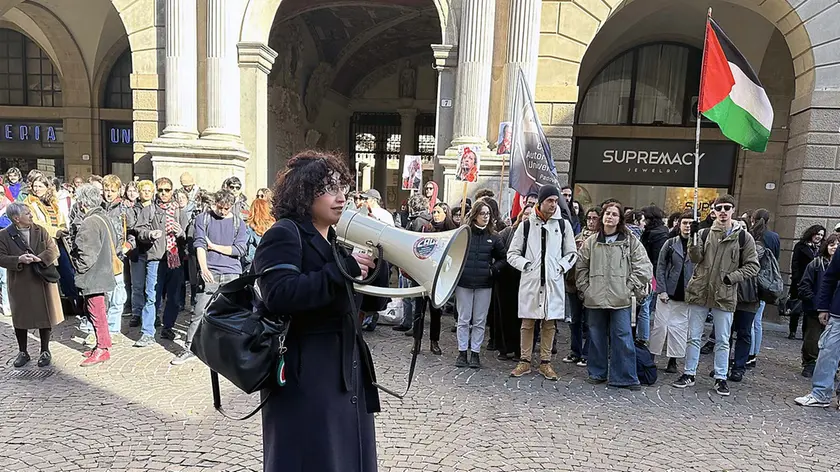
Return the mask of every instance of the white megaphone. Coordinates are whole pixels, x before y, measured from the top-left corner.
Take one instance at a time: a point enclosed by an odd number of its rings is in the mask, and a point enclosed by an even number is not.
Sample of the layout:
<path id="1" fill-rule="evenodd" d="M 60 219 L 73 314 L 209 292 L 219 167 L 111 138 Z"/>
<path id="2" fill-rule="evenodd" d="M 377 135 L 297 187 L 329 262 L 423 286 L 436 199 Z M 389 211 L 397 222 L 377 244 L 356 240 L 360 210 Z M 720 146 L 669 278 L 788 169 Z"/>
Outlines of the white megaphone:
<path id="1" fill-rule="evenodd" d="M 445 304 L 453 294 L 463 270 L 470 239 L 470 231 L 466 226 L 451 231 L 435 233 L 417 233 L 400 229 L 363 214 L 348 205 L 345 209 L 336 227 L 337 236 L 339 241 L 369 253 L 376 254 L 377 246 L 381 246 L 383 259 L 403 270 L 420 286 L 408 288 L 387 288 L 365 285 L 355 284 L 355 289 L 360 293 L 382 297 L 416 297 L 428 295 L 434 307 L 439 308 Z"/>

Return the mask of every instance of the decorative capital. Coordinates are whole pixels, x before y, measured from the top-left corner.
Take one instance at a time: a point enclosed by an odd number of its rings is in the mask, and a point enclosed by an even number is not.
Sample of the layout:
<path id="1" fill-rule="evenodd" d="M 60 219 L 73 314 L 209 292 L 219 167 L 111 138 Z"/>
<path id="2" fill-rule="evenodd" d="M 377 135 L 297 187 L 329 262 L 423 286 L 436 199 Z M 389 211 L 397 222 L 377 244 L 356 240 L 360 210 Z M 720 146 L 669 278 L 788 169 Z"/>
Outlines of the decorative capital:
<path id="1" fill-rule="evenodd" d="M 263 43 L 259 42 L 241 42 L 237 44 L 239 65 L 245 67 L 254 67 L 259 69 L 266 74 L 270 73 L 274 62 L 278 55 L 278 53 Z"/>
<path id="2" fill-rule="evenodd" d="M 433 55 L 435 60 L 434 64 L 434 68 L 440 72 L 444 69 L 457 67 L 458 61 L 458 47 L 454 45 L 433 44 L 431 47 L 433 51 Z"/>

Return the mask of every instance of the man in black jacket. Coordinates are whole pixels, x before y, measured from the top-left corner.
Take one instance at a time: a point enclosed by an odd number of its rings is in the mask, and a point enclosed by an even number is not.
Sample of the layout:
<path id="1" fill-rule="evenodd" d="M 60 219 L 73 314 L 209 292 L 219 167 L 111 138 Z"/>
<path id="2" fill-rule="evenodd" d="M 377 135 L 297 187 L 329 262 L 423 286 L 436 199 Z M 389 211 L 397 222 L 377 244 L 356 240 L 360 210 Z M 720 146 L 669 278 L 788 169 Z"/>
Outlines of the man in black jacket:
<path id="1" fill-rule="evenodd" d="M 189 221 L 187 216 L 173 199 L 173 185 L 171 180 L 165 177 L 156 180 L 157 198 L 153 204 L 143 208 L 138 214 L 136 230 L 140 255 L 145 257 L 147 266 L 146 287 L 146 302 L 142 312 L 142 334 L 140 339 L 135 343 L 134 347 L 146 347 L 154 343 L 155 322 L 157 289 L 166 300 L 164 308 L 162 338 L 172 340 L 176 339 L 173 327 L 178 315 L 179 293 L 184 280 L 179 243 L 183 244 L 186 236 L 185 231 Z"/>

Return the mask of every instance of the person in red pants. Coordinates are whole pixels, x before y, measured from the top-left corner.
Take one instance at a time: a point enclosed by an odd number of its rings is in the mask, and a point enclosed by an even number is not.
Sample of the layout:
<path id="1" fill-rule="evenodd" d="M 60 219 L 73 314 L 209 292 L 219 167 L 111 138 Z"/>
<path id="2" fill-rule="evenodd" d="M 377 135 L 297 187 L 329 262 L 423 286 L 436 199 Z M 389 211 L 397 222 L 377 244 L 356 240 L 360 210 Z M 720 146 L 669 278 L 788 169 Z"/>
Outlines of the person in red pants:
<path id="1" fill-rule="evenodd" d="M 105 294 L 115 289 L 115 273 L 119 273 L 115 264 L 119 263 L 121 272 L 121 263 L 116 256 L 118 250 L 116 232 L 102 206 L 102 194 L 98 187 L 85 183 L 76 190 L 76 200 L 84 216 L 72 244 L 71 258 L 76 269 L 75 283 L 83 298 L 84 312 L 93 326 L 96 342 L 95 348 L 85 354 L 86 359 L 81 363 L 82 368 L 104 362 L 110 359 L 111 338 L 108 327 Z"/>

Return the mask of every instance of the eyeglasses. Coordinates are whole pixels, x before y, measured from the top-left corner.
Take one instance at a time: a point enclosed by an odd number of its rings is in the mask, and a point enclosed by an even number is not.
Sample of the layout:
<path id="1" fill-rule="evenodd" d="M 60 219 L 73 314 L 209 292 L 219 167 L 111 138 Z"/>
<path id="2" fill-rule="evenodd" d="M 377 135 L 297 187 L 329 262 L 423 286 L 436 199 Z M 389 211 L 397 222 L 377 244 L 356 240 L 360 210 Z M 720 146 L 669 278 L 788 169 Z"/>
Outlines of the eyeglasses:
<path id="1" fill-rule="evenodd" d="M 172 192 L 172 188 L 158 188 L 157 191 L 159 193 L 170 193 Z"/>
<path id="2" fill-rule="evenodd" d="M 484 217 L 488 217 L 492 214 L 491 213 L 486 211 L 483 211 L 478 213 L 478 216 Z"/>
<path id="3" fill-rule="evenodd" d="M 340 194 L 344 195 L 348 193 L 350 188 L 348 185 L 342 185 L 338 183 L 333 182 L 326 185 L 325 192 L 333 196 L 336 196 Z"/>
<path id="4" fill-rule="evenodd" d="M 434 187 L 428 186 L 430 187 L 426 187 L 425 190 L 434 190 Z"/>
<path id="5" fill-rule="evenodd" d="M 722 204 L 714 206 L 714 210 L 720 212 L 726 212 L 731 211 L 734 207 L 733 205 L 729 204 Z"/>

